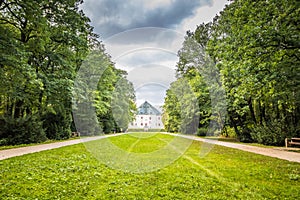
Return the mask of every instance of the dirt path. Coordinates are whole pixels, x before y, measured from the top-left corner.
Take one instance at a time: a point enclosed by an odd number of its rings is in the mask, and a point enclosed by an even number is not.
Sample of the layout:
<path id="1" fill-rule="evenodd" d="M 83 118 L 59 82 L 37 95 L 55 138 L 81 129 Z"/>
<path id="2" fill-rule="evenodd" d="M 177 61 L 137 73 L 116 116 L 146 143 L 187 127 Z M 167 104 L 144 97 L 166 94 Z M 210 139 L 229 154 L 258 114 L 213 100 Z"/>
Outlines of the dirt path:
<path id="1" fill-rule="evenodd" d="M 254 153 L 286 160 L 300 163 L 300 153 L 284 151 L 278 149 L 259 147 L 242 144 L 236 143 L 225 142 L 214 140 L 200 138 L 196 136 L 188 135 L 178 135 L 177 136 L 190 139 L 208 143 L 208 144 L 219 145 L 231 148 L 233 148 Z M 67 146 L 100 139 L 107 137 L 114 137 L 128 133 L 124 133 L 122 134 L 108 135 L 91 137 L 66 141 L 47 144 L 17 148 L 13 149 L 1 150 L 0 153 L 0 160 L 2 160 L 13 157 L 36 152 L 58 148 L 65 146 Z M 163 134 L 169 134 L 174 136 L 174 134 L 168 133 Z"/>
<path id="2" fill-rule="evenodd" d="M 23 147 L 11 149 L 3 150 L 0 151 L 0 160 L 2 160 L 13 157 L 18 156 L 24 155 L 26 154 L 33 153 L 41 151 L 53 149 L 62 147 L 67 146 L 78 144 L 84 142 L 86 142 L 100 139 L 108 137 L 112 137 L 117 136 L 124 134 L 123 132 L 122 134 L 106 135 L 91 137 L 84 138 L 71 140 L 66 141 L 62 142 L 58 142 L 46 144 L 37 145 L 33 146 Z"/>
<path id="3" fill-rule="evenodd" d="M 296 162 L 300 163 L 300 153 L 284 151 L 279 149 L 260 147 L 243 144 L 227 142 L 220 141 L 202 138 L 196 137 L 198 136 L 188 135 L 182 135 L 178 134 L 178 136 L 185 138 L 186 138 L 199 141 L 204 142 L 211 144 L 223 146 L 227 147 L 241 150 L 254 153 L 263 155 L 277 158 L 294 162 Z M 164 133 L 164 134 L 168 134 L 173 135 L 169 133 Z"/>

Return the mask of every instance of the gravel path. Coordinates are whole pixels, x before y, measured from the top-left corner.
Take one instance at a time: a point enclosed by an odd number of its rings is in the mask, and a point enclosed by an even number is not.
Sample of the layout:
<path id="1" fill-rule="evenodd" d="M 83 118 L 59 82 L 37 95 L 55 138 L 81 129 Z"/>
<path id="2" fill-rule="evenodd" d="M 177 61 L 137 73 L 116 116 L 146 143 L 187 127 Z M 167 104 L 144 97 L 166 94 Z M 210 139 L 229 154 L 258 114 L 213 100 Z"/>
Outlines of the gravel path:
<path id="1" fill-rule="evenodd" d="M 208 144 L 219 145 L 231 148 L 233 148 L 254 153 L 286 160 L 300 163 L 300 153 L 284 151 L 278 149 L 259 147 L 248 145 L 236 143 L 225 142 L 214 140 L 200 138 L 196 136 L 188 135 L 182 135 L 178 134 L 177 136 L 190 139 L 208 143 Z M 65 146 L 67 146 L 100 139 L 108 137 L 113 137 L 129 133 L 121 133 L 123 134 L 108 135 L 91 137 L 60 142 L 31 146 L 18 148 L 3 150 L 0 151 L 0 160 L 3 160 L 9 158 L 26 154 L 33 153 L 46 150 L 58 148 Z M 163 134 L 169 134 L 174 136 L 174 134 L 168 133 Z"/>
<path id="2" fill-rule="evenodd" d="M 13 157 L 41 151 L 53 149 L 62 147 L 67 146 L 78 144 L 84 142 L 86 142 L 101 139 L 109 137 L 113 137 L 121 135 L 127 133 L 121 133 L 123 134 L 106 135 L 91 137 L 84 138 L 71 140 L 66 141 L 62 142 L 58 142 L 46 144 L 37 145 L 24 147 L 10 149 L 4 150 L 0 150 L 0 160 L 2 160 Z"/>
<path id="3" fill-rule="evenodd" d="M 196 136 L 190 135 L 182 135 L 178 134 L 178 136 L 185 138 L 186 138 L 199 141 L 204 142 L 211 144 L 223 146 L 240 150 L 254 153 L 277 158 L 294 162 L 296 162 L 300 163 L 300 153 L 294 152 L 284 151 L 279 149 L 260 147 L 243 144 L 227 142 L 219 141 L 210 139 L 200 138 Z M 164 133 L 164 134 L 168 134 L 173 135 L 169 133 Z"/>

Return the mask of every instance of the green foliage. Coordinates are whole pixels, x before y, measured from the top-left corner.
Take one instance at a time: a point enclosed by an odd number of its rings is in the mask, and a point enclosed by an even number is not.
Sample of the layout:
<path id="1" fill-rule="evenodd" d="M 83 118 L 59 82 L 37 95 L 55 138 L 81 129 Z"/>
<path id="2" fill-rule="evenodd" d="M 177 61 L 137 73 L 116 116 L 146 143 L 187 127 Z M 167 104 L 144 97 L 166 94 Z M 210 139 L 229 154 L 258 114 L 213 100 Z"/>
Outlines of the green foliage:
<path id="1" fill-rule="evenodd" d="M 194 131 L 186 131 L 182 128 L 179 130 L 183 132 L 196 133 L 198 128 L 208 128 L 207 134 L 212 135 L 219 134 L 223 128 L 226 111 L 225 93 L 220 80 L 220 74 L 213 59 L 204 51 L 211 35 L 211 23 L 208 24 L 202 24 L 196 28 L 195 33 L 188 31 L 183 46 L 178 53 L 179 61 L 177 64 L 177 80 L 174 84 L 182 82 L 181 80 L 185 80 L 186 84 L 185 93 L 177 95 L 180 99 L 177 101 L 167 101 L 169 97 L 168 92 L 165 100 L 165 104 L 179 103 L 181 104 L 173 109 L 177 109 L 177 113 L 182 113 L 189 122 L 184 122 L 183 118 L 178 121 L 181 127 L 188 127 L 188 124 L 193 124 L 194 128 Z M 172 111 L 165 109 L 165 115 L 171 116 L 168 118 L 172 119 L 176 113 L 172 113 Z M 195 115 L 191 121 L 187 116 L 191 116 Z M 166 108 L 173 107 L 169 105 L 165 105 Z M 186 106 L 189 104 L 194 106 Z"/>
<path id="2" fill-rule="evenodd" d="M 121 76 L 116 83 L 114 91 L 112 95 L 112 112 L 113 118 L 115 122 L 116 128 L 121 131 L 125 131 L 128 127 L 129 123 L 134 120 L 137 109 L 134 100 L 135 102 L 135 97 L 134 88 L 132 84 L 125 77 L 125 72 L 123 71 L 119 71 L 119 72 Z"/>
<path id="3" fill-rule="evenodd" d="M 194 32 L 188 31 L 183 46 L 178 53 L 179 59 L 176 70 L 178 78 L 184 77 L 188 79 L 199 101 L 200 120 L 199 127 L 206 127 L 209 123 L 209 134 L 217 132 L 228 136 L 227 129 L 234 130 L 236 137 L 245 142 L 257 141 L 264 144 L 281 145 L 284 137 L 300 136 L 300 108 L 299 67 L 300 63 L 299 56 L 299 32 L 297 22 L 300 18 L 299 4 L 294 0 L 272 0 L 268 1 L 236 0 L 227 5 L 224 10 L 209 23 L 199 25 Z M 195 70 L 200 74 L 196 79 Z M 208 63 L 207 57 L 212 58 Z M 221 97 L 226 97 L 226 101 Z M 171 103 L 166 101 L 167 105 Z"/>
<path id="4" fill-rule="evenodd" d="M 284 1 L 238 1 L 233 2 L 224 9 L 214 22 L 214 31 L 212 39 L 208 43 L 209 52 L 220 61 L 219 67 L 221 70 L 223 82 L 226 90 L 228 102 L 229 123 L 235 130 L 238 137 L 248 140 L 255 140 L 264 143 L 282 145 L 282 138 L 294 134 L 290 129 L 294 130 L 299 130 L 299 101 L 297 101 L 299 88 L 299 48 L 297 26 L 295 22 L 299 20 L 299 9 L 295 0 Z"/>
<path id="5" fill-rule="evenodd" d="M 0 199 L 7 199 L 122 199 L 133 199 L 138 197 L 142 199 L 267 199 L 298 199 L 300 170 L 299 172 L 299 163 L 291 162 L 219 146 L 216 145 L 206 157 L 200 159 L 199 152 L 203 144 L 195 141 L 183 156 L 170 165 L 155 172 L 139 174 L 127 173 L 109 168 L 98 161 L 86 148 L 84 144 L 80 144 L 22 156 L 0 161 Z M 160 134 L 146 133 L 140 133 L 141 137 L 135 137 L 128 135 L 110 138 L 111 143 L 129 152 L 142 153 L 152 152 L 166 145 L 164 141 L 171 141 L 174 137 Z M 97 146 L 101 145 L 101 140 L 92 142 Z"/>
<path id="6" fill-rule="evenodd" d="M 270 122 L 270 124 L 265 124 L 254 127 L 250 130 L 252 130 L 251 135 L 254 140 L 259 143 L 267 145 L 279 146 L 283 146 L 285 143 L 285 138 L 290 137 L 292 136 L 288 134 L 287 130 L 288 129 L 282 128 L 286 126 L 284 123 L 286 122 Z M 296 133 L 296 132 L 297 131 L 293 132 Z"/>
<path id="7" fill-rule="evenodd" d="M 6 133 L 1 135 L 1 139 L 9 141 L 13 138 L 18 138 L 17 143 L 39 142 L 44 139 L 44 129 L 48 138 L 53 138 L 60 139 L 69 137 L 71 120 L 71 90 L 76 71 L 89 47 L 89 41 L 94 37 L 88 24 L 89 19 L 80 12 L 78 7 L 82 2 L 77 0 L 63 1 L 58 0 L 52 1 L 15 1 L 9 0 L 0 2 L 0 17 L 1 47 L 0 72 L 3 81 L 0 81 L 0 116 L 5 117 L 5 124 L 1 127 L 1 131 Z M 35 136 L 40 131 L 41 137 L 28 135 L 29 131 Z M 49 116 L 59 110 L 56 116 Z M 44 118 L 50 119 L 48 123 Z M 10 126 L 15 127 L 10 131 Z"/>
<path id="8" fill-rule="evenodd" d="M 46 140 L 47 139 L 43 126 L 42 122 L 37 119 L 36 116 L 26 116 L 26 117 L 15 119 L 5 118 L 1 120 L 2 122 L 0 133 L 1 138 L 5 138 L 3 144 L 15 145 L 18 144 L 27 144 L 35 142 L 42 142 Z"/>
<path id="9" fill-rule="evenodd" d="M 195 95 L 193 92 L 187 79 L 181 78 L 171 84 L 170 90 L 167 90 L 167 94 L 165 99 L 165 103 L 163 107 L 164 111 L 163 118 L 165 129 L 169 132 L 179 132 L 191 134 L 196 132 L 198 125 L 198 113 L 197 100 Z"/>
<path id="10" fill-rule="evenodd" d="M 208 129 L 206 128 L 200 127 L 202 128 L 198 128 L 197 132 L 197 136 L 206 136 L 208 131 Z"/>
<path id="11" fill-rule="evenodd" d="M 51 113 L 46 113 L 46 115 L 42 117 L 44 122 L 43 125 L 46 131 L 46 135 L 48 139 L 54 139 L 58 140 L 65 139 L 69 138 L 71 134 L 70 127 L 70 121 L 71 123 L 70 116 L 65 116 L 63 113 L 55 113 L 57 114 Z M 69 119 L 67 119 L 68 117 L 69 117 Z"/>
<path id="12" fill-rule="evenodd" d="M 76 125 L 77 130 L 83 135 L 94 135 L 102 133 L 102 132 L 107 133 L 124 131 L 127 129 L 128 125 L 134 118 L 134 114 L 136 110 L 135 102 L 135 95 L 133 85 L 126 78 L 126 72 L 115 68 L 108 55 L 104 51 L 103 47 L 99 45 L 98 49 L 94 49 L 83 64 L 76 78 L 75 86 L 73 92 L 73 108 Z"/>
<path id="13" fill-rule="evenodd" d="M 95 106 L 100 119 L 111 115 L 109 103 L 117 80 L 124 75 L 115 68 L 106 53 L 102 44 L 97 41 L 97 35 L 92 32 L 93 28 L 89 25 L 90 21 L 78 7 L 84 2 L 80 0 L 70 0 L 64 1 L 58 0 L 50 1 L 32 0 L 20 1 L 9 0 L 0 2 L 0 51 L 1 55 L 0 62 L 0 117 L 4 118 L 3 124 L 0 128 L 1 133 L 0 140 L 5 141 L 18 137 L 17 143 L 40 142 L 39 137 L 29 137 L 27 132 L 36 128 L 36 132 L 46 133 L 48 139 L 67 139 L 72 131 L 76 131 L 75 123 L 72 117 L 72 100 L 74 88 L 74 81 L 79 70 L 84 63 L 83 61 L 89 59 L 88 54 L 95 56 L 90 64 L 93 70 L 96 69 L 95 65 L 101 65 L 103 70 L 108 66 L 110 70 L 104 77 L 101 87 L 89 89 L 87 81 L 91 74 L 87 74 L 80 84 L 82 84 L 81 91 L 76 91 L 83 101 L 74 107 L 83 108 Z M 83 126 L 82 132 L 91 135 L 102 132 L 97 124 L 97 116 L 93 116 L 89 113 L 84 113 L 80 116 Z M 125 113 L 130 116 L 121 126 L 131 119 L 132 111 Z M 130 95 L 130 107 L 134 109 L 133 101 Z M 12 125 L 17 128 L 13 132 L 8 129 Z M 134 95 L 133 90 L 129 91 L 124 93 Z M 29 128 L 22 120 L 33 126 Z M 26 128 L 23 134 L 20 130 Z M 98 74 L 104 72 L 100 70 Z M 34 120 L 30 116 L 34 116 Z"/>

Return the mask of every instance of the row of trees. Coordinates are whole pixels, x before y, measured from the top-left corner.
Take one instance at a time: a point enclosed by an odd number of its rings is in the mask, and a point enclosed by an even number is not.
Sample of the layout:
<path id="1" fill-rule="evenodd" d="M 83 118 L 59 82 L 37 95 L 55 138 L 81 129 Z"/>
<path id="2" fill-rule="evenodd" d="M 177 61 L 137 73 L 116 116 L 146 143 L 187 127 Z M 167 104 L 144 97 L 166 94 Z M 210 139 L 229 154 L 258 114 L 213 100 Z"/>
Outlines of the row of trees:
<path id="1" fill-rule="evenodd" d="M 178 79 L 171 87 L 167 93 L 164 109 L 166 127 L 168 131 L 179 131 L 185 116 L 181 110 L 174 111 L 173 108 L 179 108 L 184 102 L 185 97 L 178 100 L 171 100 L 175 85 L 183 79 L 187 80 L 198 102 L 199 109 L 196 114 L 200 117 L 197 125 L 199 134 L 211 134 L 220 133 L 224 135 L 235 135 L 242 141 L 253 141 L 265 144 L 282 145 L 285 137 L 300 136 L 300 94 L 299 29 L 298 22 L 300 18 L 300 12 L 299 5 L 296 0 L 264 0 L 260 1 L 244 0 L 235 0 L 226 6 L 224 10 L 209 23 L 199 25 L 194 32 L 188 31 L 182 48 L 179 52 L 179 61 L 177 67 L 177 75 Z M 196 112 L 192 110 L 188 112 Z"/>
<path id="2" fill-rule="evenodd" d="M 97 37 L 93 32 L 93 28 L 89 25 L 90 21 L 79 8 L 82 0 L 55 0 L 51 1 L 35 0 L 0 0 L 0 7 L 0 76 L 0 144 L 13 144 L 39 142 L 47 139 L 64 139 L 70 137 L 71 131 L 76 131 L 72 110 L 77 110 L 76 106 L 72 107 L 72 103 L 77 105 L 89 100 L 89 93 L 78 92 L 74 86 L 77 75 L 89 54 L 93 54 L 97 62 L 89 62 L 90 67 L 102 71 L 104 75 L 96 81 L 98 87 L 86 89 L 93 93 L 92 106 L 97 114 L 95 123 L 100 123 L 102 130 L 91 129 L 88 134 L 94 134 L 103 131 L 107 132 L 127 127 L 122 123 L 116 123 L 113 116 L 113 107 L 110 101 L 115 93 L 120 93 L 120 99 L 131 104 L 129 109 L 121 112 L 130 120 L 134 109 L 134 93 L 132 85 L 126 79 L 126 73 L 115 68 L 109 57 L 105 52 L 102 44 L 98 42 Z M 78 93 L 82 97 L 80 102 L 75 97 Z M 85 80 L 88 80 L 92 74 L 86 74 Z M 122 84 L 117 84 L 121 80 Z"/>

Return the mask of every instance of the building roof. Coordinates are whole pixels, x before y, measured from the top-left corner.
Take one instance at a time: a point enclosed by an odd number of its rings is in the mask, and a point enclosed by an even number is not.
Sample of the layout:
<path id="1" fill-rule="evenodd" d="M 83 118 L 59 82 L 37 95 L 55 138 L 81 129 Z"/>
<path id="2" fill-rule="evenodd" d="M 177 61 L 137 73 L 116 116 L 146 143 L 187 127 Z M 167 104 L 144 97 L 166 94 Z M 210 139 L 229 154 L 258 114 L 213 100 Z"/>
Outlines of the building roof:
<path id="1" fill-rule="evenodd" d="M 161 115 L 161 112 L 149 103 L 146 101 L 138 107 L 138 115 Z"/>

